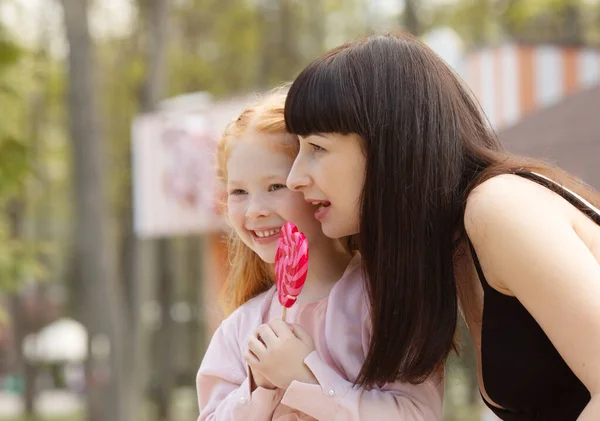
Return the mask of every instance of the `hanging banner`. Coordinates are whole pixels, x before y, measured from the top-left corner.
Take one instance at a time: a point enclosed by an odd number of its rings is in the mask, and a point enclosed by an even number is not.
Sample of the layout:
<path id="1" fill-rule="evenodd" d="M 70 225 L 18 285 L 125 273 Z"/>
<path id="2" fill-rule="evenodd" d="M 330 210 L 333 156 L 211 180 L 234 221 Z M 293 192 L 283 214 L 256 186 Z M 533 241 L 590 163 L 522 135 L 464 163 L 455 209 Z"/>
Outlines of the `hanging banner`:
<path id="1" fill-rule="evenodd" d="M 249 98 L 213 103 L 203 111 L 179 111 L 175 109 L 137 116 L 133 122 L 132 133 L 134 215 L 135 233 L 141 237 L 157 237 L 196 234 L 223 230 L 225 226 L 220 201 L 223 197 L 220 183 L 216 176 L 216 149 L 218 140 L 226 125 L 238 115 L 247 103 Z"/>

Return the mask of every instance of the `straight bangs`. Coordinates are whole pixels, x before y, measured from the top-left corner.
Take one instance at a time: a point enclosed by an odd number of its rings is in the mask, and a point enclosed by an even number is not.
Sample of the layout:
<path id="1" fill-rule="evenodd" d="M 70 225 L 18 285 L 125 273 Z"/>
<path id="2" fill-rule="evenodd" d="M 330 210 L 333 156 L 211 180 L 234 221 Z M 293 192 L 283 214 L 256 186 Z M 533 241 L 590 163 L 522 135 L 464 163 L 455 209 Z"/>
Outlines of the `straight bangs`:
<path id="1" fill-rule="evenodd" d="M 301 136 L 306 136 L 318 133 L 331 133 L 350 134 L 355 133 L 363 136 L 367 135 L 367 128 L 360 125 L 367 115 L 364 110 L 365 106 L 356 69 L 352 64 L 350 53 L 346 46 L 341 46 L 322 58 L 315 61 L 302 71 L 291 86 L 286 100 L 284 113 L 287 132 Z"/>

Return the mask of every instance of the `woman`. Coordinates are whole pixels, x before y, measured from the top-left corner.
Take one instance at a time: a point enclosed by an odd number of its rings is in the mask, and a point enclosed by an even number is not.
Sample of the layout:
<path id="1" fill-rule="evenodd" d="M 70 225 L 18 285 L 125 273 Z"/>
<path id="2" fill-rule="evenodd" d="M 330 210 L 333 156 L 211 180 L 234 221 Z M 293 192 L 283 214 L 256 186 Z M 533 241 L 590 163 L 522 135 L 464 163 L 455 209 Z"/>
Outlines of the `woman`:
<path id="1" fill-rule="evenodd" d="M 300 150 L 287 181 L 289 188 L 303 192 L 306 200 L 314 204 L 325 235 L 334 238 L 357 236 L 371 303 L 373 334 L 369 352 L 357 382 L 363 386 L 396 380 L 420 382 L 438 370 L 453 347 L 459 301 L 477 351 L 481 393 L 488 406 L 504 420 L 600 420 L 600 229 L 599 194 L 571 176 L 549 165 L 509 154 L 496 139 L 471 95 L 457 76 L 428 48 L 409 36 L 375 36 L 333 49 L 306 67 L 291 86 L 284 111 L 288 130 L 300 136 Z"/>

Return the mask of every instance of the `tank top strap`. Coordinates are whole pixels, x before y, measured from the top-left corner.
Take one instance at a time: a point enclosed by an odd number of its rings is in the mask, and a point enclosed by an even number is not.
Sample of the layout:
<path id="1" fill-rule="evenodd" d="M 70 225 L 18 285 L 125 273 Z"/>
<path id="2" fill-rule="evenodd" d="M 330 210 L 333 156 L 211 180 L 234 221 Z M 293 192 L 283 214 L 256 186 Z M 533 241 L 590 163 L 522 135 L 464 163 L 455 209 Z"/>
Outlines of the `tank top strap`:
<path id="1" fill-rule="evenodd" d="M 544 176 L 523 169 L 519 169 L 512 172 L 514 174 L 532 181 L 558 194 L 575 207 L 595 222 L 596 224 L 600 225 L 600 210 L 594 208 L 591 204 L 581 197 L 558 183 Z"/>
<path id="2" fill-rule="evenodd" d="M 483 272 L 481 265 L 477 256 L 477 254 L 473 245 L 467 235 L 467 241 L 469 245 L 471 256 L 477 272 L 479 280 L 485 290 L 491 288 L 488 283 Z"/>

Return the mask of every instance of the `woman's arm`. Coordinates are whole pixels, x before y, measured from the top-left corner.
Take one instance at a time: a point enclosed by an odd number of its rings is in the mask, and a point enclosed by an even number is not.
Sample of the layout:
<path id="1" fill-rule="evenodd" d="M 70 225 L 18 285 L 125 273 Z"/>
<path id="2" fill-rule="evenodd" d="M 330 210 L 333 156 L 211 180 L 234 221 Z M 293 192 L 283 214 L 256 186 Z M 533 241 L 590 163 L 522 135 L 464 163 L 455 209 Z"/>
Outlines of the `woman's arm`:
<path id="1" fill-rule="evenodd" d="M 477 251 L 483 270 L 490 285 L 503 292 L 516 296 L 543 329 L 566 362 L 591 393 L 592 400 L 581 415 L 580 421 L 600 419 L 600 299 L 600 256 L 594 255 L 592 246 L 583 242 L 574 227 L 574 220 L 579 216 L 571 205 L 552 192 L 534 183 L 511 175 L 492 178 L 476 188 L 469 199 L 465 215 L 465 226 L 468 235 Z M 600 228 L 590 222 L 589 227 L 595 240 L 600 242 Z"/>

